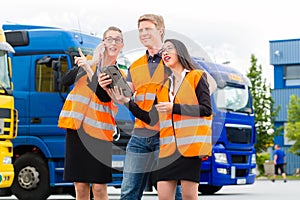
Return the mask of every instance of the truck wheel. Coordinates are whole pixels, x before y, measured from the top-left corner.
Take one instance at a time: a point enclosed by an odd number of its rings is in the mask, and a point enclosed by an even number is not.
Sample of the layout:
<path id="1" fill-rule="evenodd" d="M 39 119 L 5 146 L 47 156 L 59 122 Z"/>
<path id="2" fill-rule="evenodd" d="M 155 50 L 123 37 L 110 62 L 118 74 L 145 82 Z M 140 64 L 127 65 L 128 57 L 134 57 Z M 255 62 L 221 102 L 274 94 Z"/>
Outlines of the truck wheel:
<path id="1" fill-rule="evenodd" d="M 18 158 L 14 163 L 15 177 L 11 189 L 12 193 L 20 200 L 31 200 L 36 199 L 41 200 L 45 200 L 49 197 L 50 193 L 49 176 L 47 165 L 43 158 L 37 154 L 33 153 L 26 153 Z"/>
<path id="2" fill-rule="evenodd" d="M 222 187 L 222 186 L 205 185 L 200 185 L 199 183 L 198 190 L 200 192 L 202 193 L 200 194 L 207 195 L 211 195 L 219 191 Z"/>

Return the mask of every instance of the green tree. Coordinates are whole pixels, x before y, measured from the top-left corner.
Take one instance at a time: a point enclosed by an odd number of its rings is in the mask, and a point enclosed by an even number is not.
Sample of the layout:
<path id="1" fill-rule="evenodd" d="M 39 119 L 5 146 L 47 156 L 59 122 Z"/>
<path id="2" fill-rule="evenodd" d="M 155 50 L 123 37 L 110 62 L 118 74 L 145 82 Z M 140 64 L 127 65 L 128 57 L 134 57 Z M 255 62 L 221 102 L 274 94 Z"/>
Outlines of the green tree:
<path id="1" fill-rule="evenodd" d="M 286 136 L 288 139 L 295 142 L 290 148 L 289 151 L 297 155 L 300 155 L 300 110 L 300 98 L 296 95 L 291 95 L 288 107 L 288 115 L 286 131 L 287 131 Z"/>
<path id="2" fill-rule="evenodd" d="M 252 53 L 251 58 L 251 66 L 246 76 L 250 79 L 251 85 L 250 91 L 253 98 L 253 103 L 255 119 L 256 135 L 256 142 L 255 146 L 257 153 L 263 152 L 267 150 L 268 146 L 272 145 L 273 143 L 274 136 L 278 134 L 279 128 L 275 132 L 274 122 L 280 107 L 277 107 L 274 111 L 273 107 L 274 105 L 274 101 L 271 95 L 272 90 L 271 87 L 266 85 L 266 79 L 262 79 L 262 66 L 257 64 L 257 59 Z"/>

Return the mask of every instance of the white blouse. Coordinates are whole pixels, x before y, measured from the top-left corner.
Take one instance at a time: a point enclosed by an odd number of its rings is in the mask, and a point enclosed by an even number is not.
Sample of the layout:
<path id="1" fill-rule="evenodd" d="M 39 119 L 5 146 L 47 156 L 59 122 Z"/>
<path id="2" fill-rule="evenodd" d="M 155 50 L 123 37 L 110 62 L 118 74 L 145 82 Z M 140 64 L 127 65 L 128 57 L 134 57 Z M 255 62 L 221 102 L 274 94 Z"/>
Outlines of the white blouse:
<path id="1" fill-rule="evenodd" d="M 173 102 L 177 92 L 184 78 L 186 74 L 186 73 L 190 72 L 190 70 L 184 69 L 181 74 L 181 77 L 179 83 L 178 81 L 179 86 L 176 92 L 175 90 L 174 92 L 174 77 L 175 79 L 173 72 L 169 77 L 171 83 L 170 85 L 169 94 L 170 102 Z"/>

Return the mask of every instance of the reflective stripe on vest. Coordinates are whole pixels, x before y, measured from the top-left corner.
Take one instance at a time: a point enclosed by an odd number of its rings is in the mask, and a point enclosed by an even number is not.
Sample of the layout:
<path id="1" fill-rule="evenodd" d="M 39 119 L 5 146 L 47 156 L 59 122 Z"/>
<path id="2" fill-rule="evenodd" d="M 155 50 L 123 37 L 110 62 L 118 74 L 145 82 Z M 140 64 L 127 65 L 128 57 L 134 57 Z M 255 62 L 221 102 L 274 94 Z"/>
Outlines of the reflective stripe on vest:
<path id="1" fill-rule="evenodd" d="M 212 121 L 205 118 L 199 118 L 201 119 L 197 118 L 199 119 L 190 119 L 182 120 L 174 122 L 174 128 L 176 129 L 188 127 L 193 126 L 210 126 L 212 125 Z"/>
<path id="2" fill-rule="evenodd" d="M 80 102 L 84 104 L 88 104 L 90 100 L 90 99 L 81 95 L 75 94 L 72 94 L 68 95 L 66 100 L 73 101 L 75 101 Z"/>
<path id="3" fill-rule="evenodd" d="M 185 145 L 190 144 L 196 142 L 208 143 L 212 143 L 212 139 L 211 136 L 188 136 L 190 137 L 178 138 L 177 137 L 176 142 L 178 146 L 181 145 Z M 160 138 L 160 144 L 163 145 L 167 145 L 175 142 L 175 137 L 173 136 L 168 136 L 170 137 Z"/>
<path id="4" fill-rule="evenodd" d="M 143 102 L 147 100 L 150 101 L 154 101 L 156 96 L 156 94 L 154 93 L 145 93 L 147 94 L 136 95 L 135 98 L 135 102 Z"/>
<path id="5" fill-rule="evenodd" d="M 163 158 L 171 155 L 175 152 L 177 148 L 182 155 L 187 157 L 194 156 L 207 155 L 211 155 L 212 141 L 211 134 L 212 116 L 206 117 L 198 117 L 175 114 L 167 113 L 159 113 L 160 121 L 160 150 L 159 157 Z M 174 102 L 176 104 L 199 105 L 195 90 L 202 76 L 202 72 L 198 70 L 191 70 L 185 77 L 175 97 Z M 158 93 L 158 101 L 161 102 L 169 101 L 169 79 Z"/>
<path id="6" fill-rule="evenodd" d="M 202 118 L 198 119 L 191 119 L 178 121 L 174 122 L 174 129 L 182 128 L 186 127 L 195 126 L 210 126 L 212 125 L 212 121 L 205 118 Z M 172 127 L 172 121 L 170 118 L 169 120 L 162 121 L 160 122 L 160 126 L 161 130 L 163 128 Z"/>
<path id="7" fill-rule="evenodd" d="M 84 116 L 82 113 L 75 112 L 73 111 L 68 111 L 62 110 L 60 114 L 61 117 L 72 118 L 79 120 L 83 120 Z"/>
<path id="8" fill-rule="evenodd" d="M 134 62 L 129 68 L 132 80 L 132 83 L 136 91 L 135 97 L 135 101 L 140 108 L 146 111 L 150 111 L 153 105 L 156 96 L 156 92 L 161 85 L 163 84 L 165 75 L 164 70 L 164 66 L 162 61 L 159 63 L 152 77 L 149 72 L 148 64 L 148 60 L 146 54 Z M 159 131 L 159 123 L 153 126 L 150 126 L 142 121 L 136 118 L 134 123 L 135 128 L 147 128 L 147 129 Z"/>
<path id="9" fill-rule="evenodd" d="M 177 143 L 178 147 L 180 145 L 186 145 L 194 143 L 207 143 L 211 144 L 212 143 L 211 139 L 212 140 L 211 136 L 188 136 L 190 137 L 178 138 L 177 139 Z"/>
<path id="10" fill-rule="evenodd" d="M 160 138 L 160 145 L 165 145 L 173 143 L 175 143 L 175 137 L 174 136 L 170 136 L 168 137 Z"/>
<path id="11" fill-rule="evenodd" d="M 78 80 L 73 89 L 68 95 L 59 117 L 58 126 L 62 128 L 69 128 L 74 130 L 78 130 L 82 126 L 86 133 L 93 137 L 98 138 L 104 140 L 112 141 L 112 136 L 115 131 L 116 127 L 112 110 L 114 107 L 112 102 L 101 102 L 96 95 L 87 85 L 87 75 L 84 75 Z M 96 66 L 93 66 L 93 71 L 95 71 Z"/>
<path id="12" fill-rule="evenodd" d="M 85 123 L 87 123 L 87 124 L 92 126 L 96 128 L 98 127 L 102 127 L 100 128 L 106 130 L 110 130 L 114 131 L 115 130 L 115 126 L 111 124 L 104 123 L 99 121 L 97 121 L 93 119 L 86 117 L 85 119 Z"/>
<path id="13" fill-rule="evenodd" d="M 111 114 L 112 113 L 111 108 L 110 108 L 107 106 L 105 106 L 95 102 L 91 102 L 89 106 L 89 108 L 93 109 L 94 110 L 107 113 Z"/>
<path id="14" fill-rule="evenodd" d="M 89 106 L 88 110 L 87 110 L 83 125 L 84 130 L 89 130 L 89 135 L 104 140 L 112 141 L 112 136 L 115 131 L 116 127 L 116 124 L 114 119 L 114 115 L 112 110 L 114 106 L 112 102 L 102 102 L 96 97 L 94 97 L 90 103 Z"/>
<path id="15" fill-rule="evenodd" d="M 160 129 L 167 128 L 168 127 L 172 127 L 172 121 L 170 118 L 169 120 L 165 120 L 160 122 Z"/>

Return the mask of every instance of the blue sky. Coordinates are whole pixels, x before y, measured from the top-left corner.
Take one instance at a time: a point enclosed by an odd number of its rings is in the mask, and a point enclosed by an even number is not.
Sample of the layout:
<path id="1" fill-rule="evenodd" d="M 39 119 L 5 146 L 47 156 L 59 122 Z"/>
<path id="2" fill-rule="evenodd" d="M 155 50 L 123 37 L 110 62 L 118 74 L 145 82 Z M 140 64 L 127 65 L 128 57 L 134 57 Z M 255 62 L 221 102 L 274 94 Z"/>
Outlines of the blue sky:
<path id="1" fill-rule="evenodd" d="M 282 1 L 276 0 L 270 1 L 254 0 L 250 1 L 232 0 L 212 0 L 208 1 L 200 0 L 196 1 L 192 0 L 179 1 L 173 0 L 154 0 L 150 1 L 130 0 L 98 1 L 97 3 L 93 0 L 78 1 L 60 0 L 43 1 L 29 0 L 11 0 L 1 2 L 0 23 L 9 23 L 29 24 L 53 26 L 71 29 L 80 29 L 84 32 L 91 32 L 101 36 L 104 30 L 111 25 L 115 25 L 119 27 L 124 31 L 132 31 L 137 29 L 137 20 L 140 15 L 147 13 L 153 13 L 162 15 L 165 20 L 166 29 L 174 31 L 184 35 L 199 44 L 214 62 L 219 63 L 230 61 L 229 65 L 239 70 L 245 74 L 250 66 L 250 55 L 254 54 L 263 68 L 263 76 L 267 78 L 267 82 L 273 85 L 273 68 L 269 64 L 269 40 L 292 39 L 300 37 L 300 27 L 296 20 L 300 19 L 300 14 L 297 2 L 296 0 L 290 0 Z"/>

